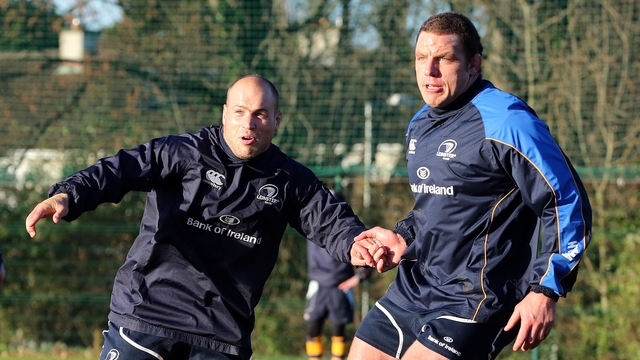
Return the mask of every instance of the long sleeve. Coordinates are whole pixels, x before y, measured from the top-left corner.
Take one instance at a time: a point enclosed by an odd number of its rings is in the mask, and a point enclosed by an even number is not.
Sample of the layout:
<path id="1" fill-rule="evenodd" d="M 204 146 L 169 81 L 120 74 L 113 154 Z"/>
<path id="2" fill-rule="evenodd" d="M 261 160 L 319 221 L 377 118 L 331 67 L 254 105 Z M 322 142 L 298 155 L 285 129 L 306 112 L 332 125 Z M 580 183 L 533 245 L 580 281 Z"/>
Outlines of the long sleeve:
<path id="1" fill-rule="evenodd" d="M 546 125 L 531 112 L 524 108 L 513 112 L 498 126 L 487 129 L 487 136 L 494 142 L 499 161 L 510 174 L 519 190 L 525 204 L 532 209 L 541 221 L 541 245 L 539 253 L 533 264 L 533 276 L 530 280 L 530 285 L 541 285 L 551 289 L 559 295 L 564 296 L 570 291 L 576 279 L 577 267 L 591 238 L 591 209 L 585 189 L 571 163 L 555 142 Z"/>

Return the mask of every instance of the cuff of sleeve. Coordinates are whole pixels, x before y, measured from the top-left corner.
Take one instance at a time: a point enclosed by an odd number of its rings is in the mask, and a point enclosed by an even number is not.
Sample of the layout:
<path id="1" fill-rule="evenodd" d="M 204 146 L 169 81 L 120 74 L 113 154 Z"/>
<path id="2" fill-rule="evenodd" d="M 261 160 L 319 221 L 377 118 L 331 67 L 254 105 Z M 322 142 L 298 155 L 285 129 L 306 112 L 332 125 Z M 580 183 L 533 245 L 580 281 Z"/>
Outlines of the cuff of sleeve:
<path id="1" fill-rule="evenodd" d="M 63 182 L 54 185 L 48 192 L 48 196 L 51 197 L 58 194 L 66 194 L 68 198 L 68 212 L 66 216 L 61 219 L 68 221 L 76 220 L 75 219 L 81 215 L 75 213 L 76 209 L 77 200 L 78 200 L 73 189 L 69 184 Z"/>
<path id="2" fill-rule="evenodd" d="M 407 247 L 409 247 L 414 240 L 410 233 L 405 229 L 401 227 L 397 227 L 392 231 L 395 233 L 401 236 L 404 240 Z"/>
<path id="3" fill-rule="evenodd" d="M 53 186 L 49 191 L 49 197 L 51 197 L 57 194 L 67 194 L 71 202 L 75 199 L 74 194 L 71 187 L 68 184 L 64 183 L 58 183 Z"/>
<path id="4" fill-rule="evenodd" d="M 535 293 L 539 293 L 544 295 L 550 298 L 556 302 L 559 300 L 559 295 L 554 292 L 551 288 L 545 286 L 539 285 L 533 285 L 530 287 L 530 291 Z"/>

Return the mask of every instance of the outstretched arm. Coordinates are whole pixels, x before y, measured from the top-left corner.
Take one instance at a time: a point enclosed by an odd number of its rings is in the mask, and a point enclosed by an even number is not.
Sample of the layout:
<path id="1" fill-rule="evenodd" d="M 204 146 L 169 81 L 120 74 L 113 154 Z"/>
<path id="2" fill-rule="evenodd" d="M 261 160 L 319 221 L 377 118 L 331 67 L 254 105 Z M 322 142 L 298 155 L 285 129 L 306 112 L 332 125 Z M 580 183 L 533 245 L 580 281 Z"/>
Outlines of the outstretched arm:
<path id="1" fill-rule="evenodd" d="M 35 226 L 38 221 L 46 217 L 52 217 L 53 223 L 58 223 L 60 219 L 67 215 L 69 208 L 69 202 L 68 195 L 63 193 L 59 193 L 43 201 L 36 206 L 26 218 L 26 230 L 32 238 L 36 236 L 36 231 Z"/>

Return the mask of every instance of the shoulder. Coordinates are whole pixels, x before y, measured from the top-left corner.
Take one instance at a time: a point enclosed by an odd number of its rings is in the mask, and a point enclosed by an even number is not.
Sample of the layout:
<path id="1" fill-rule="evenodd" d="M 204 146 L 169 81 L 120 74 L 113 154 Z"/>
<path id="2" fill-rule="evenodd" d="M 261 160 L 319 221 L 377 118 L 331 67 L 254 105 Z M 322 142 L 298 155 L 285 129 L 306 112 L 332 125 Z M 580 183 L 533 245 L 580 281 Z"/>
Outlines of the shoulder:
<path id="1" fill-rule="evenodd" d="M 273 170 L 277 173 L 285 173 L 287 178 L 287 184 L 288 192 L 301 204 L 306 204 L 312 201 L 314 195 L 324 188 L 322 183 L 312 169 L 285 154 L 277 146 L 273 145 L 276 154 L 274 158 L 270 158 L 271 166 L 278 167 Z"/>
<path id="2" fill-rule="evenodd" d="M 548 127 L 543 121 L 539 119 L 534 110 L 524 101 L 518 97 L 512 94 L 494 87 L 490 82 L 472 101 L 482 120 L 485 130 L 485 134 L 487 138 L 493 139 L 513 144 L 518 143 L 517 138 L 524 136 L 531 136 L 542 131 L 548 133 Z"/>
<path id="3" fill-rule="evenodd" d="M 411 130 L 412 125 L 416 122 L 423 118 L 425 113 L 429 108 L 429 104 L 425 104 L 424 106 L 417 111 L 408 124 L 405 136 L 407 136 Z"/>
<path id="4" fill-rule="evenodd" d="M 477 96 L 472 99 L 472 103 L 485 119 L 494 121 L 506 119 L 515 115 L 531 117 L 537 117 L 533 109 L 524 101 L 513 94 L 494 87 L 491 83 L 487 82 L 484 88 L 479 92 Z"/>
<path id="5" fill-rule="evenodd" d="M 202 128 L 193 133 L 189 132 L 176 135 L 168 135 L 155 140 L 156 143 L 162 146 L 167 147 L 172 149 L 188 147 L 189 148 L 200 148 L 203 143 L 217 143 L 217 137 L 214 130 L 213 132 L 211 128 Z"/>
<path id="6" fill-rule="evenodd" d="M 269 155 L 269 165 L 278 168 L 277 170 L 289 173 L 292 178 L 307 179 L 315 179 L 317 178 L 314 172 L 310 168 L 298 161 L 292 158 L 281 150 L 277 145 L 272 144 Z"/>

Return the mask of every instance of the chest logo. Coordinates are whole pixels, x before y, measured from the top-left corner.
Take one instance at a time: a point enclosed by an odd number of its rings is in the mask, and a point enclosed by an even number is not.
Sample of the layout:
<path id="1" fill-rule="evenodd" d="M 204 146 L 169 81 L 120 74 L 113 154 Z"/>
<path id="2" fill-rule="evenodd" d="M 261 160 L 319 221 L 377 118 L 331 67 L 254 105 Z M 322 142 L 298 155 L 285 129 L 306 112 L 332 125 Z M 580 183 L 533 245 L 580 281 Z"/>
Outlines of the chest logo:
<path id="1" fill-rule="evenodd" d="M 278 194 L 278 188 L 275 186 L 271 184 L 266 184 L 259 189 L 256 198 L 263 201 L 268 204 L 275 204 L 279 203 L 279 199 L 275 199 Z"/>
<path id="2" fill-rule="evenodd" d="M 440 144 L 437 153 L 436 151 L 436 156 L 438 156 L 447 161 L 456 157 L 456 155 L 454 152 L 457 147 L 457 143 L 456 141 L 451 139 L 447 139 Z"/>
<path id="3" fill-rule="evenodd" d="M 430 170 L 426 167 L 421 167 L 417 169 L 417 177 L 423 180 L 427 179 L 430 175 Z"/>
<path id="4" fill-rule="evenodd" d="M 409 143 L 409 149 L 408 154 L 412 155 L 415 154 L 416 148 L 417 139 L 414 139 L 412 138 Z"/>
<path id="5" fill-rule="evenodd" d="M 219 217 L 219 220 L 224 223 L 230 225 L 236 225 L 240 224 L 240 219 L 237 218 L 237 217 L 230 215 L 223 215 Z"/>
<path id="6" fill-rule="evenodd" d="M 215 188 L 220 190 L 224 184 L 223 185 L 223 180 L 225 180 L 226 179 L 224 175 L 213 170 L 208 170 L 206 173 L 206 179 L 202 181 L 208 184 Z"/>

